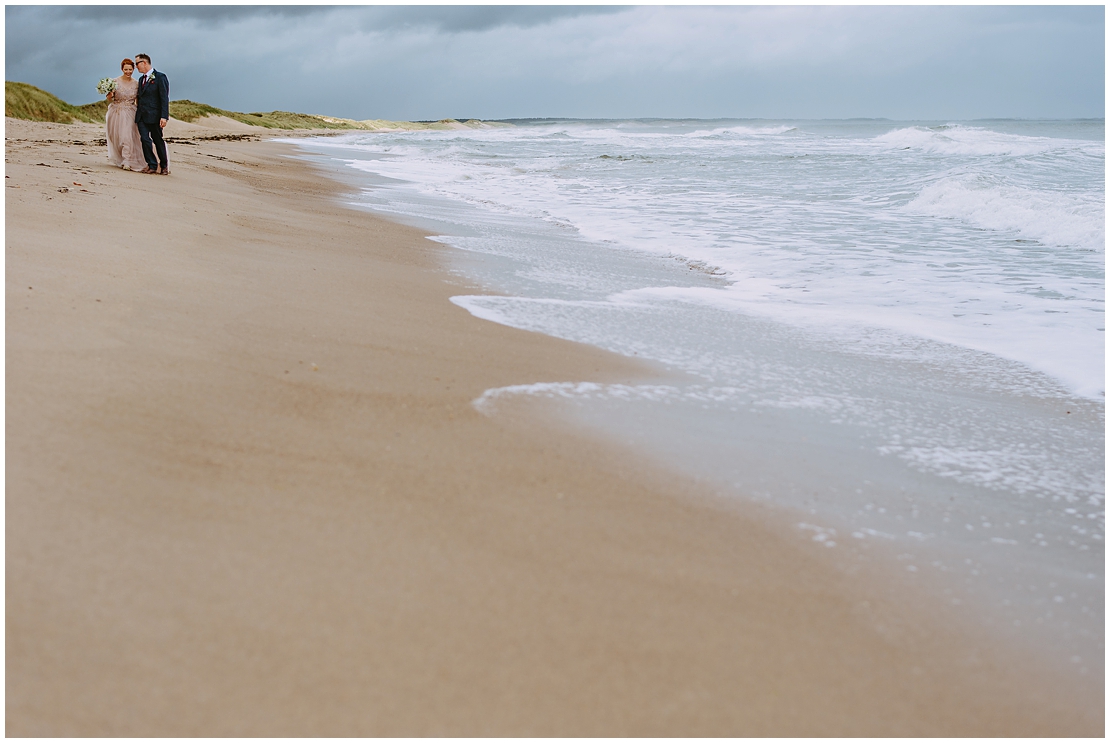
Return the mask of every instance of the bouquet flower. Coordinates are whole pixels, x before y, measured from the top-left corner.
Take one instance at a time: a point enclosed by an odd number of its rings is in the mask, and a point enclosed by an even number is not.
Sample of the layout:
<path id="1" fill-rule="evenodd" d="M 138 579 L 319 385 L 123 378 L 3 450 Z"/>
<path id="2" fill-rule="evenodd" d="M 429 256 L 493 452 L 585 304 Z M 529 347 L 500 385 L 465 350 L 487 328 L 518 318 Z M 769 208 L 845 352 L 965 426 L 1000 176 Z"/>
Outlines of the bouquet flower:
<path id="1" fill-rule="evenodd" d="M 104 78 L 99 81 L 96 88 L 100 94 L 105 95 L 115 90 L 116 86 L 116 80 L 113 78 Z"/>

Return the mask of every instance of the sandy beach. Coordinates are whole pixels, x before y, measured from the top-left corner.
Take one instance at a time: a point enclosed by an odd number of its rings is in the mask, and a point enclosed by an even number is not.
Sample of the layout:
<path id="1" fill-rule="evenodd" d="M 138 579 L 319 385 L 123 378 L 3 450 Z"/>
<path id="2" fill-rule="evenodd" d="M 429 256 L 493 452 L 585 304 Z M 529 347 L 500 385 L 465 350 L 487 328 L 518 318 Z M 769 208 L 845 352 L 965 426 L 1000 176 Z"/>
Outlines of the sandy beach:
<path id="1" fill-rule="evenodd" d="M 524 408 L 488 418 L 470 404 L 488 388 L 545 381 L 628 381 L 649 378 L 654 370 L 604 351 L 478 320 L 448 298 L 480 291 L 444 269 L 440 246 L 413 229 L 341 205 L 342 187 L 269 132 L 228 121 L 169 124 L 172 176 L 145 176 L 109 167 L 100 127 L 6 120 L 7 458 L 7 734 L 11 736 L 276 736 L 331 735 L 1102 736 L 1102 683 L 1042 665 L 932 606 L 877 565 L 850 570 L 795 534 L 778 513 L 730 499 Z"/>

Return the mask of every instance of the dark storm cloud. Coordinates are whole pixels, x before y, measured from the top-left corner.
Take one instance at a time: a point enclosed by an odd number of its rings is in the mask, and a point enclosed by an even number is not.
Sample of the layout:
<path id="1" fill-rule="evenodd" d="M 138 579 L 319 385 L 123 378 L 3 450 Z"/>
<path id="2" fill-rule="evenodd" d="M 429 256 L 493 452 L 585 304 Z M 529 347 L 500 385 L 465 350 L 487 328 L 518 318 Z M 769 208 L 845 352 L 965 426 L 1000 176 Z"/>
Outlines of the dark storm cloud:
<path id="1" fill-rule="evenodd" d="M 555 19 L 620 12 L 629 9 L 624 7 L 582 6 L 379 6 L 368 7 L 336 6 L 191 6 L 156 5 L 152 6 L 13 6 L 8 9 L 9 18 L 18 22 L 27 20 L 27 15 L 39 15 L 42 21 L 52 23 L 80 22 L 107 23 L 132 21 L 139 12 L 147 17 L 164 22 L 190 20 L 206 26 L 217 26 L 230 21 L 241 21 L 252 18 L 278 18 L 301 19 L 344 11 L 354 11 L 362 28 L 384 30 L 399 28 L 428 28 L 446 32 L 486 30 L 502 26 L 529 27 L 545 24 Z"/>
<path id="2" fill-rule="evenodd" d="M 165 21 L 178 20 L 192 20 L 211 25 L 216 25 L 229 20 L 239 20 L 252 17 L 271 16 L 295 18 L 328 11 L 331 8 L 315 6 L 188 6 L 155 5 L 141 7 L 141 12 Z M 41 9 L 59 18 L 100 22 L 117 22 L 131 20 L 137 13 L 137 6 L 57 6 Z"/>
<path id="3" fill-rule="evenodd" d="M 502 27 L 530 28 L 564 18 L 617 13 L 630 10 L 626 7 L 584 6 L 298 6 L 290 5 L 264 6 L 90 6 L 6 6 L 7 33 L 6 64 L 9 69 L 20 69 L 32 60 L 64 50 L 78 50 L 89 43 L 90 32 L 97 36 L 100 30 L 133 25 L 141 21 L 161 29 L 156 39 L 160 41 L 167 31 L 174 36 L 192 30 L 209 33 L 232 24 L 239 26 L 249 25 L 251 21 L 286 20 L 292 23 L 324 23 L 328 17 L 342 16 L 346 30 L 378 31 L 427 29 L 442 33 L 477 32 Z M 254 41 L 249 33 L 236 40 L 237 49 L 249 49 Z M 108 44 L 113 35 L 109 32 L 98 36 Z"/>

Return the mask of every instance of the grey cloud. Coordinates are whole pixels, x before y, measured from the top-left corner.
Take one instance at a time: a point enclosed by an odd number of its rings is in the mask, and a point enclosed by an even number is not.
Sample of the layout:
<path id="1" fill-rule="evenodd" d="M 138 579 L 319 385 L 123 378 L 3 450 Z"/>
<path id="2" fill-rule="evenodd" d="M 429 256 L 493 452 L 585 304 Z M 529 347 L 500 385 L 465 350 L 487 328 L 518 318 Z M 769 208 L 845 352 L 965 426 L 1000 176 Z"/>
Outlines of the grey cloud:
<path id="1" fill-rule="evenodd" d="M 6 57 L 8 79 L 32 83 L 76 104 L 95 99 L 94 80 L 117 70 L 120 58 L 145 50 L 172 80 L 172 95 L 244 112 L 280 109 L 362 118 L 686 116 L 975 118 L 992 116 L 1047 117 L 1100 116 L 1104 106 L 1104 8 L 665 6 L 618 7 L 466 6 L 273 6 L 121 7 L 7 6 Z"/>
<path id="2" fill-rule="evenodd" d="M 529 28 L 576 17 L 627 12 L 630 7 L 578 6 L 175 6 L 133 6 L 6 6 L 6 66 L 17 70 L 30 66 L 61 69 L 61 63 L 49 56 L 88 48 L 90 37 L 102 39 L 109 45 L 113 38 L 136 38 L 133 28 L 160 29 L 153 43 L 139 43 L 144 49 L 165 46 L 160 42 L 196 32 L 213 34 L 233 25 L 246 31 L 234 47 L 248 53 L 258 42 L 259 24 L 288 22 L 302 24 L 308 32 L 331 23 L 338 36 L 350 31 L 403 33 L 429 30 L 440 34 L 474 33 L 503 27 Z"/>
<path id="3" fill-rule="evenodd" d="M 70 29 L 101 25 L 107 23 L 123 24 L 133 22 L 139 17 L 165 22 L 190 20 L 202 25 L 217 26 L 226 22 L 266 16 L 281 17 L 301 17 L 329 10 L 307 6 L 9 6 L 6 10 L 8 23 L 27 24 L 49 24 L 63 34 Z"/>
<path id="4" fill-rule="evenodd" d="M 210 25 L 218 25 L 228 21 L 236 21 L 259 17 L 278 17 L 293 18 L 330 12 L 334 8 L 317 6 L 174 6 L 170 5 L 136 6 L 83 6 L 16 6 L 8 8 L 9 17 L 33 13 L 52 23 L 79 22 L 101 23 L 106 22 L 125 23 L 134 21 L 137 16 L 156 19 L 160 21 L 191 20 Z"/>
<path id="5" fill-rule="evenodd" d="M 363 30 L 387 30 L 397 28 L 429 28 L 443 32 L 458 32 L 481 31 L 504 26 L 527 28 L 546 24 L 559 19 L 588 15 L 609 14 L 628 11 L 629 7 L 583 6 L 388 6 L 363 9 L 364 17 Z"/>
<path id="6" fill-rule="evenodd" d="M 160 22 L 190 20 L 206 26 L 216 26 L 258 18 L 302 18 L 340 13 L 354 17 L 362 30 L 390 30 L 400 28 L 428 28 L 447 33 L 486 30 L 503 26 L 526 28 L 549 23 L 557 19 L 628 11 L 629 7 L 611 6 L 468 6 L 462 5 L 440 6 L 301 6 L 287 5 L 265 6 L 81 6 L 14 6 L 8 9 L 10 19 L 18 21 L 25 20 L 29 14 L 38 14 L 44 22 L 55 24 L 68 22 L 119 23 L 133 23 L 138 16 Z"/>

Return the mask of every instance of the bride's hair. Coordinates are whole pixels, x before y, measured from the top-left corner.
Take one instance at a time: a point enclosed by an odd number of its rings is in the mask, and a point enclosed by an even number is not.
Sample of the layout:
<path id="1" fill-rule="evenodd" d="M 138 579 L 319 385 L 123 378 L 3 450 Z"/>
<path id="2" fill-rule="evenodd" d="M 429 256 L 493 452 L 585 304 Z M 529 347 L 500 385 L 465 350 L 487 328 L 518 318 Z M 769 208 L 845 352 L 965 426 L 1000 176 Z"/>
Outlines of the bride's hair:
<path id="1" fill-rule="evenodd" d="M 129 58 L 124 58 L 121 63 L 121 71 L 125 65 L 131 65 L 134 69 L 135 65 L 134 62 Z"/>

